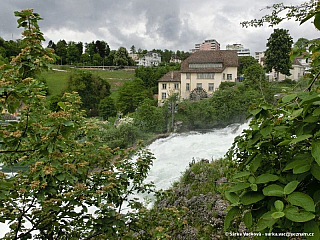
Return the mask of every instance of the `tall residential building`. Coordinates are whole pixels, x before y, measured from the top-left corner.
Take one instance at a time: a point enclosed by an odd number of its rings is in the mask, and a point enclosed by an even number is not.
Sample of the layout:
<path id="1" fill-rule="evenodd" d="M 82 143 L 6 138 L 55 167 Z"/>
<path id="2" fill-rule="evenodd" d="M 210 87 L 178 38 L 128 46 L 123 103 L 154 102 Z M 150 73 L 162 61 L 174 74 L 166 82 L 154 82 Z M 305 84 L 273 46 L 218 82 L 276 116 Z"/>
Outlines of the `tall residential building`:
<path id="1" fill-rule="evenodd" d="M 239 56 L 250 56 L 250 50 L 246 48 L 243 48 L 245 47 L 241 44 L 229 44 L 226 46 L 226 50 L 237 50 L 238 57 Z"/>
<path id="2" fill-rule="evenodd" d="M 265 57 L 264 52 L 265 51 L 258 51 L 260 52 L 255 52 L 254 58 L 258 61 L 259 64 L 263 65 L 263 58 Z"/>
<path id="3" fill-rule="evenodd" d="M 209 40 L 205 40 L 203 43 L 199 44 L 195 44 L 195 49 L 192 49 L 192 53 L 193 52 L 201 50 L 220 50 L 220 43 L 218 43 L 215 39 L 211 39 Z"/>

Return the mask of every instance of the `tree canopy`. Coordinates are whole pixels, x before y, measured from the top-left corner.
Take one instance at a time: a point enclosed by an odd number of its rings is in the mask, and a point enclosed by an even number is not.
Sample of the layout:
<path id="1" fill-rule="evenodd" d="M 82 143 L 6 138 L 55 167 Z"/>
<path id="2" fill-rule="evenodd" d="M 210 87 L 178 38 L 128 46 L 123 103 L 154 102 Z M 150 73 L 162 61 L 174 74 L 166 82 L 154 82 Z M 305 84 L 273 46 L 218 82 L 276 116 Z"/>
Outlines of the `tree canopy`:
<path id="1" fill-rule="evenodd" d="M 288 30 L 282 29 L 275 29 L 273 33 L 270 36 L 267 43 L 267 49 L 265 52 L 265 68 L 267 72 L 271 72 L 274 69 L 277 73 L 281 73 L 287 75 L 291 75 L 290 70 L 292 68 L 292 64 L 290 58 L 290 54 L 292 47 L 293 42 L 292 38 L 289 34 Z M 277 78 L 279 77 L 277 74 Z"/>

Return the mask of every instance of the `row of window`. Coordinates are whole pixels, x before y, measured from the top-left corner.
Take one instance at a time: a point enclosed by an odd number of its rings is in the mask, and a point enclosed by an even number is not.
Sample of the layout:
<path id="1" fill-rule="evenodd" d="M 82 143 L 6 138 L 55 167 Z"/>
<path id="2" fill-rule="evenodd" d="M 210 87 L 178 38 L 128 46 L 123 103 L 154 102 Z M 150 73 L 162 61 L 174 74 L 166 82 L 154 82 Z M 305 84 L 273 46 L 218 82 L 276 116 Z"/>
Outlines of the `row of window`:
<path id="1" fill-rule="evenodd" d="M 162 89 L 165 90 L 167 89 L 167 84 L 165 83 L 162 84 Z M 174 89 L 177 90 L 179 89 L 179 84 L 177 83 L 174 84 Z"/>
<path id="2" fill-rule="evenodd" d="M 215 74 L 213 73 L 197 73 L 197 79 L 214 79 Z M 227 74 L 223 73 L 223 80 L 227 79 L 228 80 L 232 80 L 232 74 Z M 186 73 L 186 79 L 191 79 L 191 73 Z"/>
<path id="3" fill-rule="evenodd" d="M 208 83 L 208 90 L 209 92 L 214 91 L 214 83 Z M 190 83 L 186 83 L 186 91 L 190 91 Z M 165 92 L 162 92 L 162 99 L 166 99 L 167 96 L 166 96 L 166 93 Z M 202 83 L 197 83 L 197 85 L 196 86 L 197 88 L 202 88 Z M 175 84 L 175 89 L 179 89 L 179 84 Z M 164 85 L 165 85 L 165 87 L 166 87 L 166 84 L 162 84 L 163 86 L 164 87 Z M 177 88 L 176 88 L 176 85 L 177 85 Z M 166 89 L 166 88 L 163 88 L 163 89 Z"/>
<path id="4" fill-rule="evenodd" d="M 189 66 L 189 68 L 222 68 L 223 66 L 223 64 L 221 63 L 190 63 Z"/>

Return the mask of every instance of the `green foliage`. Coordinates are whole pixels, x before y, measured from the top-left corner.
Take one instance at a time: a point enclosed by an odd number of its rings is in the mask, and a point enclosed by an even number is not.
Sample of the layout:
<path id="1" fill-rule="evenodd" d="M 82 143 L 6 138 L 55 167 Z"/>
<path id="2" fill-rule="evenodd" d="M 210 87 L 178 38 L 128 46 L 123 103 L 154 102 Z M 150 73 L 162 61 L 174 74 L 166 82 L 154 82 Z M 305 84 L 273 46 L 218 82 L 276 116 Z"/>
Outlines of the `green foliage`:
<path id="1" fill-rule="evenodd" d="M 41 46 L 42 34 L 39 29 L 37 22 L 40 18 L 38 14 L 29 9 L 17 13 L 19 26 L 25 27 L 23 43 L 25 47 L 8 70 L 1 69 L 0 76 L 2 82 L 0 90 L 1 102 L 1 109 L 7 109 L 11 114 L 18 110 L 21 116 L 20 122 L 9 122 L 1 126 L 0 135 L 0 163 L 10 167 L 15 165 L 26 166 L 25 170 L 12 175 L 6 175 L 0 171 L 0 221 L 8 223 L 10 228 L 4 239 L 121 239 L 132 238 L 138 225 L 137 220 L 138 210 L 143 208 L 141 203 L 131 196 L 139 192 L 149 191 L 151 185 L 143 183 L 153 159 L 152 155 L 144 150 L 130 150 L 112 149 L 105 144 L 99 131 L 99 124 L 94 120 L 90 121 L 84 118 L 80 107 L 81 103 L 79 95 L 75 93 L 66 93 L 57 104 L 61 109 L 53 111 L 47 108 L 43 87 L 43 83 L 32 77 L 43 68 L 47 68 L 48 60 L 53 60 L 49 51 L 44 50 Z M 136 211 L 122 212 L 125 201 L 131 209 Z M 130 157 L 136 155 L 135 160 Z"/>
<path id="2" fill-rule="evenodd" d="M 136 112 L 133 117 L 134 117 L 134 121 L 136 126 L 138 126 L 141 130 L 141 131 L 145 132 L 162 133 L 166 131 L 166 123 L 164 114 L 162 109 L 155 106 L 156 103 L 150 99 L 145 99 L 138 108 Z"/>
<path id="3" fill-rule="evenodd" d="M 282 29 L 274 29 L 274 31 L 270 36 L 267 43 L 267 49 L 265 52 L 265 56 L 266 58 L 265 63 L 265 67 L 267 72 L 271 72 L 273 68 L 277 73 L 281 73 L 285 75 L 291 75 L 290 70 L 291 68 L 292 70 L 292 64 L 290 60 L 290 54 L 293 42 L 292 37 L 289 35 L 288 30 Z"/>
<path id="4" fill-rule="evenodd" d="M 118 108 L 124 115 L 130 112 L 135 112 L 138 106 L 142 103 L 144 99 L 148 98 L 152 99 L 152 95 L 150 91 L 145 89 L 142 80 L 138 78 L 133 79 L 135 80 L 125 82 L 119 89 L 118 91 L 118 95 L 117 104 Z"/>
<path id="5" fill-rule="evenodd" d="M 233 177 L 234 184 L 228 191 L 234 194 L 240 200 L 232 202 L 240 208 L 240 217 L 245 212 L 250 211 L 252 215 L 254 224 L 249 230 L 260 231 L 265 229 L 283 232 L 287 231 L 298 232 L 306 232 L 305 223 L 311 220 L 318 226 L 320 213 L 316 195 L 319 190 L 319 162 L 320 154 L 319 133 L 320 129 L 318 123 L 320 97 L 316 90 L 309 92 L 301 92 L 288 95 L 283 98 L 277 107 L 263 103 L 258 109 L 251 109 L 252 119 L 249 130 L 245 130 L 244 134 L 236 138 L 234 145 L 228 153 L 230 160 L 238 163 L 239 173 Z M 253 184 L 257 187 L 252 189 Z M 248 196 L 245 201 L 244 196 Z"/>
<path id="6" fill-rule="evenodd" d="M 68 86 L 67 90 L 71 92 L 76 91 L 80 95 L 82 103 L 82 107 L 88 112 L 98 108 L 98 103 L 99 105 L 100 100 L 110 95 L 110 85 L 107 81 L 103 79 L 98 76 L 92 74 L 91 72 L 85 71 L 75 70 L 77 71 L 73 71 L 68 80 Z"/>
<path id="7" fill-rule="evenodd" d="M 100 102 L 98 107 L 99 117 L 100 115 L 103 119 L 108 120 L 109 117 L 114 117 L 117 113 L 115 105 L 113 98 L 109 97 L 105 97 L 104 99 L 100 100 Z"/>
<path id="8" fill-rule="evenodd" d="M 249 66 L 258 64 L 258 62 L 254 57 L 250 56 L 240 56 L 238 59 L 239 64 L 238 69 L 238 76 L 242 75 L 244 72 Z"/>

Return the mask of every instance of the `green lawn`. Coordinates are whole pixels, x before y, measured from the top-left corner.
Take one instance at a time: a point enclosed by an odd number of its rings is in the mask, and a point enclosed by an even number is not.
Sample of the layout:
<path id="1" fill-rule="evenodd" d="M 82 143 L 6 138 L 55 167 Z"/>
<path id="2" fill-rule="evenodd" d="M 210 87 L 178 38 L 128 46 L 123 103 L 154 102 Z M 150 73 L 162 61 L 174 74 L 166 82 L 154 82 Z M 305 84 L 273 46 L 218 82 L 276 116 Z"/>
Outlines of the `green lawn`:
<path id="1" fill-rule="evenodd" d="M 51 71 L 41 73 L 40 78 L 44 79 L 46 82 L 48 86 L 50 95 L 57 95 L 64 92 L 67 88 L 67 82 L 71 72 L 69 68 L 67 71 L 57 71 L 49 70 Z M 121 70 L 112 71 L 100 70 L 82 70 L 85 71 L 89 71 L 96 75 L 100 76 L 101 78 L 105 79 L 110 83 L 111 87 L 111 92 L 112 92 L 111 96 L 116 96 L 116 93 L 119 87 L 126 81 L 133 80 L 134 78 L 134 72 L 129 72 Z"/>

